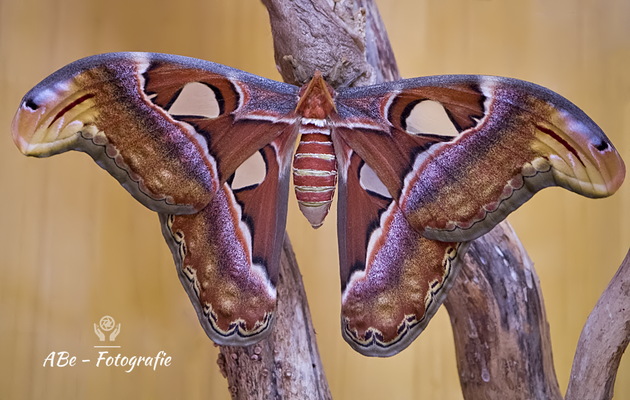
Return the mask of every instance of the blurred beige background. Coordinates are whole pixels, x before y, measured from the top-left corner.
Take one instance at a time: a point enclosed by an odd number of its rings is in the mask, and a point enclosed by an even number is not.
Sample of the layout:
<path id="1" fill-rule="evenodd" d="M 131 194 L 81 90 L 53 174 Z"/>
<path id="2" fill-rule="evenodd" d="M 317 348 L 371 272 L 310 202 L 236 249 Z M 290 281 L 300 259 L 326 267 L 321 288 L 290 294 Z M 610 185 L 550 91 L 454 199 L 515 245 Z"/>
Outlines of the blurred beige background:
<path id="1" fill-rule="evenodd" d="M 11 141 L 9 125 L 22 96 L 41 79 L 71 61 L 96 53 L 116 51 L 145 51 L 175 53 L 214 61 L 277 80 L 266 9 L 256 0 L 204 0 L 154 1 L 106 0 L 0 0 L 0 301 L 0 399 L 229 399 L 226 380 L 217 372 L 217 350 L 204 333 L 177 278 L 171 256 L 161 236 L 157 216 L 137 203 L 86 155 L 74 153 L 43 160 L 23 158 Z M 577 104 L 603 128 L 628 163 L 630 159 L 630 2 L 626 0 L 502 0 L 383 0 L 378 3 L 404 77 L 452 73 L 494 74 L 529 80 L 555 90 Z M 583 322 L 630 247 L 630 183 L 612 198 L 593 201 L 556 188 L 545 190 L 510 217 L 540 275 L 551 329 L 556 370 L 563 393 L 566 389 L 573 355 Z M 303 273 L 322 358 L 334 399 L 461 399 L 448 316 L 442 309 L 411 348 L 390 359 L 367 359 L 352 351 L 341 338 L 339 323 L 340 298 L 334 214 L 318 232 L 311 229 L 291 200 L 288 230 Z M 173 358 L 170 367 L 138 368 L 127 374 L 123 368 L 95 367 L 97 338 L 92 325 L 108 314 L 122 325 L 113 354 L 153 356 L 160 350 Z M 92 363 L 62 368 L 43 367 L 44 360 L 51 351 L 64 351 Z M 617 379 L 615 399 L 630 399 L 630 362 L 626 356 Z"/>

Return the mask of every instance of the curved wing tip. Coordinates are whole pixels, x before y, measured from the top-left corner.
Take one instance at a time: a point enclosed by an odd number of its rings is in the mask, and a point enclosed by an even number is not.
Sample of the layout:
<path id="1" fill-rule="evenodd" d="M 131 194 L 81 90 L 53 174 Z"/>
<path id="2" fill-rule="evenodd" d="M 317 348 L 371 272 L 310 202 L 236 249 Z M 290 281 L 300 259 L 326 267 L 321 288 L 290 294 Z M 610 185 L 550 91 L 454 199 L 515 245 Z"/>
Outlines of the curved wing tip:
<path id="1" fill-rule="evenodd" d="M 26 109 L 26 101 L 23 101 L 15 115 L 12 121 L 11 129 L 13 141 L 20 151 L 25 155 L 30 155 L 30 149 L 31 141 L 35 132 L 35 126 L 38 118 L 33 115 L 24 115 L 23 113 Z"/>
<path id="2" fill-rule="evenodd" d="M 613 194 L 620 188 L 624 181 L 626 176 L 626 170 L 625 163 L 621 157 L 617 152 L 617 168 L 611 180 L 608 185 L 609 195 Z"/>
<path id="3" fill-rule="evenodd" d="M 625 164 L 619 153 L 613 149 L 613 151 L 601 156 L 596 162 L 599 184 L 591 182 L 584 182 L 587 184 L 591 184 L 592 190 L 581 194 L 594 198 L 604 198 L 613 195 L 621 186 L 625 180 L 626 172 Z"/>
<path id="4" fill-rule="evenodd" d="M 11 127 L 12 137 L 15 144 L 22 153 L 25 154 L 25 151 L 28 144 L 24 139 L 21 134 L 19 127 L 19 122 L 22 106 L 21 104 L 12 121 Z"/>

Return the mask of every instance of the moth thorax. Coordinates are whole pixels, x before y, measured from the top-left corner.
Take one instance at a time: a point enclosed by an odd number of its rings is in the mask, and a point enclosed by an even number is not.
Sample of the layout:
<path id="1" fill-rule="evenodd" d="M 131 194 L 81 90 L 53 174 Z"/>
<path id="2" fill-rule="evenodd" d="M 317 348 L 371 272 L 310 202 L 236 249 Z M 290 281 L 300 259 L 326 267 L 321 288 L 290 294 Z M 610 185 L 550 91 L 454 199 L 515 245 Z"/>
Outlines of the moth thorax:
<path id="1" fill-rule="evenodd" d="M 293 174 L 295 190 L 300 210 L 314 228 L 321 226 L 330 208 L 334 193 L 337 177 L 337 169 L 336 160 L 330 134 L 330 130 L 325 119 L 311 119 L 303 118 L 300 128 L 301 137 L 293 160 Z"/>

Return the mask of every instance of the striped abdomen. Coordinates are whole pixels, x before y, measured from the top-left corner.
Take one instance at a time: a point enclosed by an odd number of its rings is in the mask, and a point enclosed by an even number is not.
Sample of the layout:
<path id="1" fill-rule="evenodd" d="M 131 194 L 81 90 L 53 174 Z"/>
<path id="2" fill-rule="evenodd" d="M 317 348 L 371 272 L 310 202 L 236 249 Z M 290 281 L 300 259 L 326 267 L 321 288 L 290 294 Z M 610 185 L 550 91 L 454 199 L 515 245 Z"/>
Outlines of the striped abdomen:
<path id="1" fill-rule="evenodd" d="M 296 195 L 301 211 L 314 228 L 321 227 L 331 205 L 337 179 L 337 165 L 328 125 L 325 119 L 311 119 L 303 118 L 300 127 L 300 141 L 294 157 L 293 166 L 293 175 Z"/>

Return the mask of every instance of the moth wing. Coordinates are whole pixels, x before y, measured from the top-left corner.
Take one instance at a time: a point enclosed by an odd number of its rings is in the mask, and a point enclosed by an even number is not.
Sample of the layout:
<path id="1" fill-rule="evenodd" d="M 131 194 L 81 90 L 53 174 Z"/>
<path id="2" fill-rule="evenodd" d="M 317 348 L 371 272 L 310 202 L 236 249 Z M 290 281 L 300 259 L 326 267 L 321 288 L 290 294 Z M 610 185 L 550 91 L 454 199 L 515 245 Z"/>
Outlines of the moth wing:
<path id="1" fill-rule="evenodd" d="M 550 186 L 560 186 L 588 197 L 604 197 L 616 192 L 625 177 L 625 165 L 611 142 L 596 124 L 576 106 L 552 91 L 530 83 L 508 78 L 457 75 L 416 78 L 365 88 L 347 89 L 338 93 L 336 101 L 338 111 L 337 134 L 372 168 L 393 197 L 412 226 L 425 237 L 445 241 L 468 241 L 483 235 L 540 190 Z"/>
<path id="2" fill-rule="evenodd" d="M 185 57 L 151 53 L 110 53 L 86 58 L 67 65 L 44 80 L 25 95 L 13 122 L 13 139 L 25 155 L 44 157 L 70 150 L 85 151 L 124 186 L 137 200 L 154 211 L 172 214 L 189 214 L 201 210 L 243 162 L 278 136 L 291 122 L 282 119 L 295 108 L 297 88 L 213 63 Z"/>
<path id="3" fill-rule="evenodd" d="M 265 165 L 258 165 L 266 172 L 260 181 L 244 186 L 237 182 L 240 169 L 223 186 L 202 211 L 191 215 L 174 215 L 160 214 L 163 234 L 172 252 L 180 279 L 194 306 L 201 324 L 209 337 L 216 343 L 224 345 L 249 345 L 257 342 L 268 335 L 274 320 L 279 266 L 286 223 L 291 157 L 297 133 L 293 127 L 287 127 L 292 132 L 287 132 L 259 151 L 259 160 Z"/>
<path id="4" fill-rule="evenodd" d="M 84 151 L 113 176 L 141 203 L 160 214 L 163 234 L 172 252 L 181 281 L 197 312 L 200 322 L 210 338 L 219 344 L 244 345 L 254 343 L 269 333 L 274 314 L 280 254 L 284 236 L 291 156 L 297 133 L 295 110 L 298 88 L 205 61 L 170 55 L 138 53 L 114 53 L 87 58 L 68 65 L 44 80 L 25 96 L 13 122 L 13 137 L 20 150 L 27 155 L 44 157 L 70 150 Z M 253 170 L 261 175 L 250 182 L 243 169 L 257 158 L 259 163 Z"/>
<path id="5" fill-rule="evenodd" d="M 338 137 L 335 142 L 338 164 L 338 232 L 342 294 L 341 322 L 344 339 L 357 351 L 364 355 L 384 357 L 391 356 L 405 349 L 424 329 L 443 301 L 458 272 L 468 244 L 439 242 L 425 238 L 411 226 L 396 203 L 366 163 Z"/>

